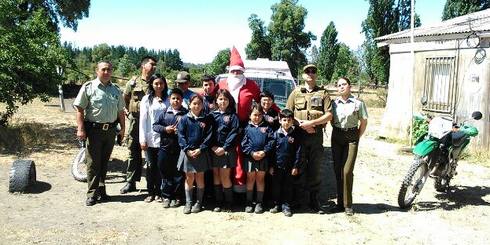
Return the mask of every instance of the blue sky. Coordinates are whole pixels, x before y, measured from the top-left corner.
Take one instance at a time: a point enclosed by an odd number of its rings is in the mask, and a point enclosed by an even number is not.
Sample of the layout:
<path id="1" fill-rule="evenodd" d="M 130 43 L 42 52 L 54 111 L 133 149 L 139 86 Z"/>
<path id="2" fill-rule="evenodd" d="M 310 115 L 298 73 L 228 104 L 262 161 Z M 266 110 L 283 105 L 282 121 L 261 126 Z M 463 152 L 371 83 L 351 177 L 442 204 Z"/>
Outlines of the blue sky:
<path id="1" fill-rule="evenodd" d="M 80 19 L 77 32 L 65 28 L 61 28 L 61 39 L 72 43 L 78 47 L 89 47 L 102 43 L 138 47 L 142 46 L 149 49 L 178 49 L 184 62 L 201 63 L 211 62 L 219 50 L 236 46 L 244 58 L 244 48 L 250 40 L 251 31 L 248 26 L 248 17 L 253 13 L 257 14 L 268 26 L 272 12 L 270 7 L 280 0 L 241 0 L 235 1 L 213 0 L 183 0 L 177 1 L 137 0 L 92 0 L 88 18 Z M 364 37 L 361 31 L 361 23 L 366 17 L 369 6 L 367 0 L 345 0 L 341 1 L 311 0 L 299 0 L 298 4 L 306 8 L 308 12 L 305 22 L 305 31 L 310 31 L 317 36 L 317 41 L 314 42 L 317 46 L 322 33 L 331 20 L 335 23 L 338 33 L 338 40 L 345 43 L 355 50 L 363 42 Z M 415 9 L 421 18 L 422 25 L 428 25 L 440 21 L 446 0 L 417 0 Z"/>

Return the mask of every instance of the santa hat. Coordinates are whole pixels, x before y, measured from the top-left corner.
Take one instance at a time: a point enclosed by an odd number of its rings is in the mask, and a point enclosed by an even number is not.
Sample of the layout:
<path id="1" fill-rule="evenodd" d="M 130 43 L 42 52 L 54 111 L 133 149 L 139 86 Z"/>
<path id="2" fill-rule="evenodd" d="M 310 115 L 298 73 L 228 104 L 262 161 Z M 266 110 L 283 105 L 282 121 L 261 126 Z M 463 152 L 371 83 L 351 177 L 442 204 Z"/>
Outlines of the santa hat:
<path id="1" fill-rule="evenodd" d="M 244 64 L 239 53 L 237 49 L 233 46 L 230 57 L 229 71 L 238 70 L 245 71 Z"/>

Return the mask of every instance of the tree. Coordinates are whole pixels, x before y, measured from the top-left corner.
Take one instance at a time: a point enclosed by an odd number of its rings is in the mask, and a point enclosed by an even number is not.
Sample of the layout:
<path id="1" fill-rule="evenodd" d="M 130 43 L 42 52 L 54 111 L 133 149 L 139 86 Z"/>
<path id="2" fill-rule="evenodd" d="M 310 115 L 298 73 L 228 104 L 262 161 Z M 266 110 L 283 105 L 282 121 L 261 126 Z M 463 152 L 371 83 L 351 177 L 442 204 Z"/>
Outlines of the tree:
<path id="1" fill-rule="evenodd" d="M 99 62 L 100 61 L 105 60 L 112 61 L 112 50 L 110 46 L 108 44 L 104 43 L 103 44 L 95 45 L 92 49 L 92 62 L 95 64 Z"/>
<path id="2" fill-rule="evenodd" d="M 308 11 L 303 7 L 297 4 L 297 0 L 281 0 L 281 2 L 271 6 L 272 12 L 271 21 L 268 28 L 271 47 L 272 60 L 282 60 L 287 62 L 293 76 L 297 76 L 299 68 L 306 63 L 306 58 L 305 54 L 306 50 L 311 44 L 311 40 L 315 40 L 317 38 L 310 32 L 303 32 L 305 19 Z"/>
<path id="3" fill-rule="evenodd" d="M 226 67 L 228 66 L 230 58 L 230 49 L 225 49 L 218 52 L 218 53 L 213 60 L 206 68 L 206 73 L 212 75 L 216 75 L 227 72 L 226 71 Z"/>
<path id="4" fill-rule="evenodd" d="M 336 58 L 334 71 L 332 76 L 332 80 L 336 81 L 340 77 L 347 77 L 353 81 L 359 79 L 360 69 L 360 65 L 358 60 L 354 53 L 350 49 L 347 45 L 343 43 L 339 43 L 338 47 L 339 46 L 337 58 Z"/>
<path id="5" fill-rule="evenodd" d="M 267 34 L 267 30 L 262 20 L 260 20 L 256 14 L 252 14 L 249 18 L 249 26 L 252 31 L 252 35 L 251 40 L 247 45 L 245 51 L 248 59 L 266 58 L 271 59 L 271 46 L 269 38 Z"/>
<path id="6" fill-rule="evenodd" d="M 43 1 L 30 1 L 12 0 L 0 2 L 0 103 L 5 104 L 4 111 L 0 111 L 0 125 L 7 125 L 9 118 L 14 114 L 18 107 L 18 103 L 25 104 L 38 97 L 46 101 L 48 94 L 56 91 L 56 84 L 60 84 L 61 76 L 57 72 L 57 68 L 67 65 L 66 58 L 67 54 L 60 43 L 57 24 L 61 23 L 70 28 L 76 29 L 78 19 L 88 16 L 90 0 L 72 1 L 65 0 Z"/>
<path id="7" fill-rule="evenodd" d="M 362 28 L 365 35 L 366 39 L 363 45 L 364 49 L 364 56 L 366 67 L 366 71 L 371 81 L 377 86 L 381 83 L 387 83 L 389 76 L 389 62 L 390 58 L 389 56 L 388 47 L 377 48 L 375 43 L 374 38 L 393 33 L 398 31 L 398 23 L 399 15 L 394 5 L 394 0 L 369 0 L 370 5 L 366 19 L 362 24 Z"/>
<path id="8" fill-rule="evenodd" d="M 317 65 L 320 78 L 324 79 L 328 82 L 332 77 L 334 71 L 335 63 L 339 49 L 339 45 L 337 41 L 337 35 L 338 33 L 333 22 L 330 22 L 326 29 L 324 31 L 320 40 L 320 46 L 318 60 Z"/>
<path id="9" fill-rule="evenodd" d="M 398 30 L 400 31 L 405 30 L 410 28 L 411 24 L 411 1 L 409 0 L 398 0 L 396 15 L 398 15 L 396 17 L 398 20 Z M 415 16 L 414 23 L 415 27 L 419 27 L 421 24 L 420 18 L 418 14 L 415 14 Z"/>
<path id="10" fill-rule="evenodd" d="M 172 50 L 167 50 L 169 51 L 165 52 L 164 59 L 165 65 L 167 69 L 178 70 L 182 70 L 183 68 L 183 63 L 180 57 L 180 52 L 176 49 Z"/>
<path id="11" fill-rule="evenodd" d="M 124 54 L 117 64 L 115 73 L 120 76 L 123 77 L 128 77 L 133 73 L 135 72 L 136 68 L 134 64 L 132 64 L 127 54 Z"/>
<path id="12" fill-rule="evenodd" d="M 486 9 L 490 7 L 490 1 L 488 0 L 447 0 L 443 11 L 442 20 L 445 20 L 460 16 L 478 11 Z"/>
<path id="13" fill-rule="evenodd" d="M 316 64 L 318 60 L 319 54 L 319 53 L 318 49 L 316 45 L 313 45 L 311 48 L 310 55 L 310 59 L 309 63 Z"/>

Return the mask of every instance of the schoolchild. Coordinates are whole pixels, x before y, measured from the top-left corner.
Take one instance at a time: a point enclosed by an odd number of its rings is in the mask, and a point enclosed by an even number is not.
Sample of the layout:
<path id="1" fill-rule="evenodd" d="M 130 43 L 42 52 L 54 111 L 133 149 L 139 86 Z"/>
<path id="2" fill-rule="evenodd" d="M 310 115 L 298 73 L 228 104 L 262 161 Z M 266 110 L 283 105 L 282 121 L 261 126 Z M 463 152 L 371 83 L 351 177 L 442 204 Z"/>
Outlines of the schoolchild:
<path id="1" fill-rule="evenodd" d="M 280 119 L 279 120 L 281 127 L 274 133 L 275 145 L 275 158 L 270 167 L 269 171 L 272 176 L 272 196 L 274 203 L 274 207 L 269 211 L 272 213 L 278 213 L 281 209 L 284 215 L 290 217 L 292 214 L 290 205 L 292 200 L 293 186 L 293 176 L 297 176 L 300 168 L 301 148 L 299 143 L 301 134 L 300 129 L 293 126 L 294 115 L 292 111 L 284 108 L 279 115 Z"/>
<path id="2" fill-rule="evenodd" d="M 216 94 L 214 103 L 217 107 L 217 110 L 212 113 L 214 120 L 213 130 L 214 132 L 211 150 L 213 174 L 213 181 L 216 201 L 215 212 L 220 212 L 223 204 L 223 193 L 224 195 L 224 208 L 226 211 L 230 211 L 233 200 L 232 185 L 230 177 L 230 173 L 231 169 L 236 167 L 237 155 L 236 149 L 239 127 L 239 122 L 238 117 L 235 111 L 235 102 L 230 92 L 224 89 L 219 89 Z"/>
<path id="3" fill-rule="evenodd" d="M 216 108 L 215 102 L 215 98 L 212 94 L 215 88 L 215 81 L 213 76 L 205 75 L 201 78 L 202 84 L 202 94 L 204 101 L 204 109 L 203 109 L 207 114 L 213 112 Z"/>
<path id="4" fill-rule="evenodd" d="M 264 121 L 267 122 L 274 132 L 275 131 L 280 127 L 279 121 L 278 110 L 276 111 L 272 106 L 274 103 L 274 95 L 270 92 L 266 90 L 260 93 L 260 102 L 264 112 Z"/>
<path id="5" fill-rule="evenodd" d="M 160 115 L 158 119 L 153 125 L 153 130 L 160 135 L 160 146 L 158 154 L 158 164 L 162 178 L 161 185 L 161 194 L 163 198 L 163 207 L 166 208 L 172 207 L 174 208 L 180 206 L 182 195 L 181 197 L 183 182 L 183 173 L 177 170 L 177 161 L 179 156 L 180 150 L 177 133 L 177 126 L 180 120 L 188 111 L 182 106 L 183 98 L 183 94 L 181 90 L 177 88 L 173 88 L 170 92 L 168 108 L 162 113 Z"/>
<path id="6" fill-rule="evenodd" d="M 152 126 L 166 109 L 168 105 L 167 96 L 167 83 L 165 78 L 159 74 L 155 74 L 149 79 L 148 90 L 148 94 L 143 97 L 140 104 L 139 133 L 139 141 L 141 150 L 145 151 L 145 153 L 148 164 L 146 175 L 148 195 L 144 201 L 147 202 L 151 202 L 154 200 L 161 202 L 161 176 L 158 164 L 158 154 L 160 146 L 160 134 L 152 130 Z"/>
<path id="7" fill-rule="evenodd" d="M 212 116 L 205 114 L 203 110 L 203 100 L 202 96 L 195 94 L 189 99 L 189 112 L 183 116 L 178 125 L 178 139 L 181 150 L 178 162 L 178 170 L 185 172 L 186 177 L 185 182 L 185 189 L 186 203 L 183 210 L 184 214 L 197 213 L 201 211 L 204 192 L 204 173 L 209 167 L 208 150 L 212 137 L 212 125 L 213 121 Z M 197 188 L 197 199 L 193 197 L 194 192 L 193 187 L 195 181 Z"/>
<path id="8" fill-rule="evenodd" d="M 265 172 L 268 170 L 269 160 L 268 156 L 273 149 L 274 144 L 273 131 L 263 119 L 263 107 L 259 104 L 254 104 L 249 117 L 250 120 L 244 131 L 244 137 L 241 143 L 243 152 L 245 155 L 245 169 L 247 172 L 247 178 L 246 185 L 247 189 L 246 196 L 246 205 L 245 212 L 250 213 L 254 212 L 253 201 L 253 191 L 256 184 L 256 192 L 255 213 L 263 213 L 263 200 L 265 181 L 264 183 Z"/>

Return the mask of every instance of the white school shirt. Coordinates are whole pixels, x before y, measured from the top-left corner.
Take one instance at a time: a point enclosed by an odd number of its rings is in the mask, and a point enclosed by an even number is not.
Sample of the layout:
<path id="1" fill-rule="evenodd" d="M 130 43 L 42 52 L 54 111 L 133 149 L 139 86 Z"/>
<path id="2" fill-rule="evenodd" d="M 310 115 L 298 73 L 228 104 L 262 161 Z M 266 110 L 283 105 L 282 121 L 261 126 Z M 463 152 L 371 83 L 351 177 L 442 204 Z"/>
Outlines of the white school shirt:
<path id="1" fill-rule="evenodd" d="M 140 144 L 145 143 L 150 147 L 155 148 L 160 148 L 160 134 L 154 131 L 153 130 L 152 126 L 163 112 L 166 110 L 169 105 L 168 97 L 163 101 L 158 101 L 161 99 L 157 97 L 153 97 L 152 104 L 148 103 L 149 95 L 145 95 L 142 99 L 140 103 L 140 110 L 139 133 L 139 140 Z"/>

